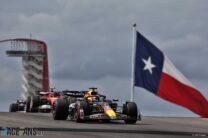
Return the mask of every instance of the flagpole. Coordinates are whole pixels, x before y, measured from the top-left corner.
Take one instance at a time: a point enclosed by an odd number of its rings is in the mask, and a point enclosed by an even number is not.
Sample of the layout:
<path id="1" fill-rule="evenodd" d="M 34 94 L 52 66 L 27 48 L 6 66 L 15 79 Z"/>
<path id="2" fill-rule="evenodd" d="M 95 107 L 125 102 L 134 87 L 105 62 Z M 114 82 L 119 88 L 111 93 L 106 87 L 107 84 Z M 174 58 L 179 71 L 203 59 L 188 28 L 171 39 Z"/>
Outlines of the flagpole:
<path id="1" fill-rule="evenodd" d="M 134 90 L 135 76 L 135 60 L 136 46 L 136 24 L 133 24 L 133 34 L 132 49 L 132 70 L 131 74 L 132 72 L 131 77 L 131 97 L 130 101 L 134 101 Z"/>

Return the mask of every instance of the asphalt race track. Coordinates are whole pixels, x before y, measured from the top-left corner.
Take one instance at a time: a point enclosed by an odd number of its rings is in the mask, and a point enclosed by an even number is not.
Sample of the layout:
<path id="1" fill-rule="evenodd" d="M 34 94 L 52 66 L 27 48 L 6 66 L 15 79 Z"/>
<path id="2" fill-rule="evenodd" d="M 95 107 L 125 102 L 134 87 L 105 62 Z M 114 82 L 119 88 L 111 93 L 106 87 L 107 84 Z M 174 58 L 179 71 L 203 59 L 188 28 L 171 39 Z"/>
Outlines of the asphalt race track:
<path id="1" fill-rule="evenodd" d="M 154 138 L 169 137 L 167 138 L 184 137 L 208 137 L 208 119 L 198 118 L 184 118 L 162 117 L 142 117 L 143 120 L 138 122 L 137 124 L 131 125 L 123 123 L 123 121 L 116 121 L 108 123 L 97 122 L 77 123 L 69 120 L 65 121 L 57 121 L 53 120 L 51 113 L 25 113 L 21 112 L 15 113 L 0 112 L 0 127 L 20 127 L 37 128 L 42 133 L 43 137 L 54 138 L 62 137 L 73 138 L 92 138 L 96 137 L 103 138 L 144 138 L 142 137 Z M 23 137 L 28 137 L 27 135 Z"/>

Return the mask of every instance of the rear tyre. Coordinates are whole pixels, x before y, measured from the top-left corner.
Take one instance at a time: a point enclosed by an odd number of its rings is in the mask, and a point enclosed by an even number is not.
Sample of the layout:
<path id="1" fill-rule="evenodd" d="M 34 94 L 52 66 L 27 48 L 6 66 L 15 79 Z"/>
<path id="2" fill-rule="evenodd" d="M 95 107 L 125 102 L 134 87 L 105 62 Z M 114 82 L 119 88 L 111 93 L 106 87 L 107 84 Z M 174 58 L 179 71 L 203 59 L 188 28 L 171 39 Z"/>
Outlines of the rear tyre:
<path id="1" fill-rule="evenodd" d="M 30 112 L 30 107 L 31 97 L 29 96 L 27 97 L 26 106 L 26 112 Z"/>
<path id="2" fill-rule="evenodd" d="M 40 100 L 39 96 L 31 96 L 30 109 L 31 112 L 38 112 L 38 108 L 40 104 Z"/>
<path id="3" fill-rule="evenodd" d="M 10 104 L 9 112 L 14 112 L 18 111 L 18 105 L 15 103 L 11 103 L 13 104 Z"/>
<path id="4" fill-rule="evenodd" d="M 68 116 L 69 106 L 69 105 L 66 99 L 57 99 L 55 102 L 54 107 L 52 108 L 54 108 L 52 112 L 53 116 L 53 119 L 56 120 L 66 120 Z"/>
<path id="5" fill-rule="evenodd" d="M 81 115 L 80 110 L 83 110 L 84 116 L 85 118 L 85 116 L 89 116 L 90 114 L 90 109 L 89 104 L 85 101 L 81 101 L 77 103 L 76 102 L 75 109 L 75 115 L 74 113 L 75 117 L 74 117 L 76 122 L 79 123 L 87 121 L 86 120 L 82 118 L 81 119 Z"/>
<path id="6" fill-rule="evenodd" d="M 136 103 L 132 102 L 128 102 L 124 105 L 123 109 L 125 110 L 125 114 L 131 118 L 129 118 L 124 120 L 125 123 L 128 124 L 135 124 L 137 121 L 138 111 Z"/>

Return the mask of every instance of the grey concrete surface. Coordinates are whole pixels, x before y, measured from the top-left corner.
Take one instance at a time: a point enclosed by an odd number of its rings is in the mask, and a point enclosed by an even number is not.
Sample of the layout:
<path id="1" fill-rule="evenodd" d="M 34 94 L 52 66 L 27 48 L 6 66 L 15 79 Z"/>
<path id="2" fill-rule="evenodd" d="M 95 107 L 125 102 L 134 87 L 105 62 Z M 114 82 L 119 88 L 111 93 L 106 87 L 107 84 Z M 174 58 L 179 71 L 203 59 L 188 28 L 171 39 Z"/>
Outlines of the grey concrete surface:
<path id="1" fill-rule="evenodd" d="M 21 127 L 36 128 L 41 131 L 42 137 L 55 138 L 63 137 L 74 138 L 129 138 L 136 138 L 140 137 L 151 138 L 161 138 L 169 137 L 167 138 L 184 137 L 208 137 L 208 119 L 198 118 L 173 117 L 143 117 L 142 121 L 138 121 L 135 125 L 126 124 L 122 121 L 115 121 L 107 123 L 98 122 L 94 122 L 78 123 L 68 120 L 62 121 L 53 120 L 51 113 L 26 113 L 20 112 L 14 113 L 0 112 L 0 127 Z M 29 136 L 22 136 L 25 137 L 31 137 Z"/>

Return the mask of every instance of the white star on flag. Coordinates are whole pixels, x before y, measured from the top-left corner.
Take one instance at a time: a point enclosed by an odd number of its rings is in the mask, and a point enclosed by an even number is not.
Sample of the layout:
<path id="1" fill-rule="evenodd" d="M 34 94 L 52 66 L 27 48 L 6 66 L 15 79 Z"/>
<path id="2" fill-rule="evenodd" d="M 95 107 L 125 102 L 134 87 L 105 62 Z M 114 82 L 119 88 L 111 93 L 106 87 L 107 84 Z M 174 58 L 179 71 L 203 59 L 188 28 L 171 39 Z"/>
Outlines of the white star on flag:
<path id="1" fill-rule="evenodd" d="M 151 57 L 150 56 L 147 60 L 143 59 L 141 60 L 144 62 L 145 66 L 143 70 L 147 70 L 151 73 L 150 74 L 154 73 L 152 71 L 152 69 L 156 67 L 153 63 L 152 65 Z"/>

